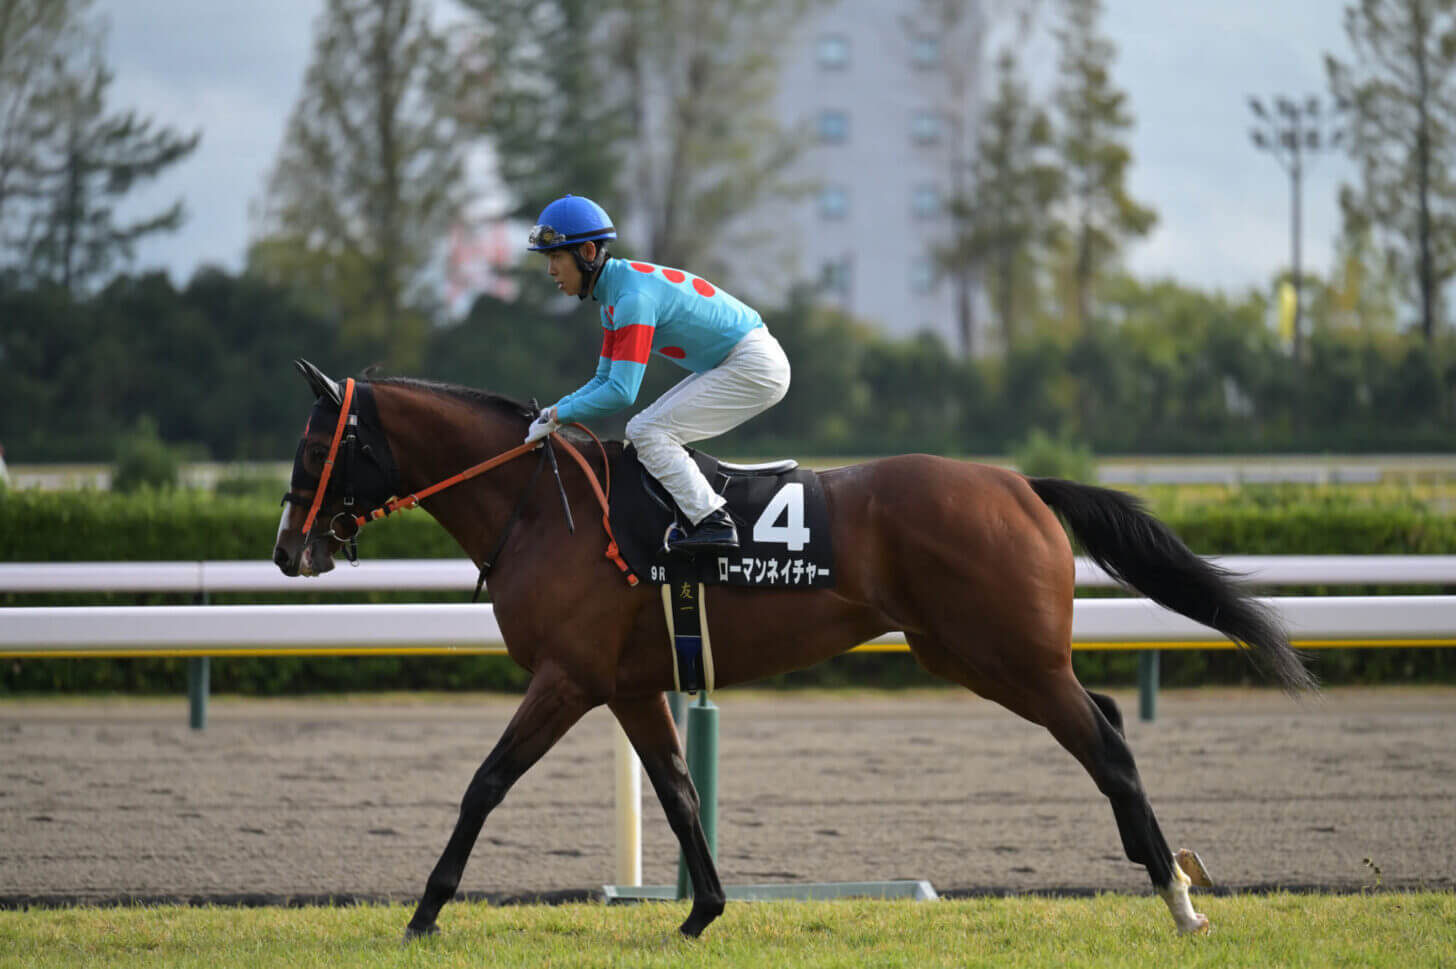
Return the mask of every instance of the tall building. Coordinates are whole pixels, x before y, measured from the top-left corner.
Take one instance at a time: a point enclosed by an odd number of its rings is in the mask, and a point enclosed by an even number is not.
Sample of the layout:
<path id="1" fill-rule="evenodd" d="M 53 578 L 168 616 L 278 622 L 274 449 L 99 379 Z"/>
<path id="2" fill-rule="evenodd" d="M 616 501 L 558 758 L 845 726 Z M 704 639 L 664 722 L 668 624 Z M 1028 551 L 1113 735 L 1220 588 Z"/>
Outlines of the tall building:
<path id="1" fill-rule="evenodd" d="M 956 282 L 938 272 L 932 250 L 949 238 L 948 204 L 970 159 L 982 79 L 984 25 L 978 0 L 838 0 L 813 9 L 784 54 L 778 99 L 780 121 L 803 132 L 807 143 L 797 174 L 815 186 L 796 203 L 776 212 L 777 229 L 799 240 L 790 272 L 800 281 L 817 281 L 826 300 L 898 337 L 928 329 L 958 352 L 963 344 Z M 968 286 L 966 301 L 974 312 L 980 296 Z M 984 333 L 975 332 L 973 353 L 984 345 Z M 938 12 L 954 10 L 948 23 Z"/>

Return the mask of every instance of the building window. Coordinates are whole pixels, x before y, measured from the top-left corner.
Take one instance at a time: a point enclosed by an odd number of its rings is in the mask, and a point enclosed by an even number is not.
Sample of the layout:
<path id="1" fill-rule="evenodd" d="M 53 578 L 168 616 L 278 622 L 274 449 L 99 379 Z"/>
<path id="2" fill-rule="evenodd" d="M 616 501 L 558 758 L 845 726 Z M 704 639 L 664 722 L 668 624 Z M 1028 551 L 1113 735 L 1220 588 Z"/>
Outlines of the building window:
<path id="1" fill-rule="evenodd" d="M 938 114 L 932 111 L 919 111 L 914 114 L 911 120 L 911 138 L 918 145 L 935 145 L 941 141 L 943 133 L 943 118 Z"/>
<path id="2" fill-rule="evenodd" d="M 941 195 L 937 187 L 927 184 L 917 185 L 912 191 L 911 202 L 912 213 L 915 217 L 921 219 L 928 219 L 938 217 L 941 213 Z"/>
<path id="3" fill-rule="evenodd" d="M 826 220 L 841 220 L 847 217 L 849 203 L 847 191 L 843 187 L 837 186 L 827 186 L 820 191 L 818 202 L 820 217 Z"/>
<path id="4" fill-rule="evenodd" d="M 846 112 L 834 109 L 827 109 L 820 112 L 817 125 L 819 140 L 823 143 L 831 143 L 835 144 L 847 142 L 848 137 L 849 119 Z"/>
<path id="5" fill-rule="evenodd" d="M 840 34 L 826 34 L 819 37 L 816 43 L 816 59 L 820 68 L 830 70 L 847 68 L 849 64 L 850 48 L 848 38 Z"/>
<path id="6" fill-rule="evenodd" d="M 931 69 L 940 65 L 940 51 L 939 38 L 932 35 L 921 35 L 911 39 L 911 59 L 913 66 L 919 69 Z"/>

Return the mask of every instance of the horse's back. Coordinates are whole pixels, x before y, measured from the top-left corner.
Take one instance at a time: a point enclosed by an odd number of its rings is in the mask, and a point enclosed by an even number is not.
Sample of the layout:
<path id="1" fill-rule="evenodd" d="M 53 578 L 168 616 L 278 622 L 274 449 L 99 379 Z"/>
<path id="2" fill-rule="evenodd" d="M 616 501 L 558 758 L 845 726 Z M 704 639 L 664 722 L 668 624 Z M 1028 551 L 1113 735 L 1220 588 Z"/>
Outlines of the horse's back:
<path id="1" fill-rule="evenodd" d="M 1068 622 L 1075 571 L 1069 542 L 1053 511 L 1034 493 L 1024 476 L 1003 467 L 913 453 L 823 472 L 822 479 L 829 502 L 843 593 L 876 602 L 893 615 L 919 614 L 930 599 L 969 603 L 989 613 L 997 602 L 1022 601 L 1033 594 L 1027 585 L 1065 601 Z"/>
<path id="2" fill-rule="evenodd" d="M 852 517 L 875 514 L 910 527 L 921 524 L 939 528 L 959 524 L 971 529 L 1000 528 L 1024 516 L 1037 531 L 1064 536 L 1051 509 L 1036 495 L 1023 474 L 997 466 L 918 453 L 889 457 L 821 472 L 821 478 L 832 509 L 842 509 Z"/>

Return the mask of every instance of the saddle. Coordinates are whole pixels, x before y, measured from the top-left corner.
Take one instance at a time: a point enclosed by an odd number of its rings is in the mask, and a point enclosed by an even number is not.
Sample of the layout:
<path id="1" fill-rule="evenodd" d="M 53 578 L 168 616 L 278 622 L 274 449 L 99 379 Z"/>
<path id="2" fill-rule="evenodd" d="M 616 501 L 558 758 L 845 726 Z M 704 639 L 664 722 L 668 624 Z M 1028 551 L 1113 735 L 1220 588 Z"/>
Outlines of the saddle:
<path id="1" fill-rule="evenodd" d="M 670 552 L 666 544 L 673 525 L 683 528 L 689 523 L 666 490 L 642 466 L 634 449 L 629 444 L 613 462 L 609 517 L 622 556 L 634 574 L 660 586 L 673 653 L 675 686 L 689 693 L 713 689 L 712 654 L 702 590 L 709 584 L 761 588 L 832 588 L 834 580 L 832 546 L 827 505 L 818 475 L 790 460 L 750 465 L 731 464 L 694 449 L 687 450 L 714 490 L 723 495 L 739 531 L 740 549 L 734 554 Z"/>
<path id="2" fill-rule="evenodd" d="M 691 556 L 667 552 L 667 533 L 674 524 L 685 528 L 688 522 L 664 488 L 643 468 L 633 447 L 627 445 L 613 464 L 609 515 L 612 529 L 629 568 L 641 578 L 660 583 L 667 581 L 669 569 L 695 582 L 755 587 L 824 588 L 833 587 L 833 556 L 827 507 L 817 474 L 790 460 L 752 465 L 733 465 L 691 448 L 687 450 L 715 491 L 723 495 L 739 529 L 741 547 L 735 554 L 701 553 Z"/>

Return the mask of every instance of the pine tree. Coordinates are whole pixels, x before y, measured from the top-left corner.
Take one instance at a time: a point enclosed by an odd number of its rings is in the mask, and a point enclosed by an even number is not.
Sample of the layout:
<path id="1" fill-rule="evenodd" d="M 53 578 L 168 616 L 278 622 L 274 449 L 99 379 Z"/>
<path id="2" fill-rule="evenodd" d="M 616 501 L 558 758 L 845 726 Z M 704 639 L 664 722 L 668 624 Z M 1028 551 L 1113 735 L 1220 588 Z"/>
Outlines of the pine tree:
<path id="1" fill-rule="evenodd" d="M 393 368 L 408 368 L 421 361 L 427 332 L 431 265 L 464 201 L 466 139 L 475 88 L 482 80 L 454 56 L 444 36 L 430 24 L 428 8 L 411 0 L 330 0 L 316 24 L 313 57 L 260 206 L 249 268 L 275 280 L 290 284 L 337 318 L 345 341 L 369 353 L 382 353 Z"/>
<path id="2" fill-rule="evenodd" d="M 24 277 L 51 281 L 70 291 L 81 290 L 133 255 L 137 241 L 157 232 L 175 231 L 184 218 L 181 200 L 157 214 L 124 224 L 116 220 L 115 207 L 140 182 L 154 178 L 192 153 L 201 134 L 183 135 L 130 112 L 108 113 L 106 91 L 114 78 L 102 54 L 103 32 L 86 18 L 87 3 L 34 4 L 9 0 L 0 7 L 0 104 L 7 109 L 0 146 L 0 230 Z"/>
<path id="3" fill-rule="evenodd" d="M 22 210 L 33 193 L 30 177 L 35 164 L 35 150 L 51 126 L 43 107 L 57 86 L 64 81 L 63 67 L 67 53 L 76 48 L 77 19 L 86 7 L 85 0 L 0 0 L 0 252 L 21 248 L 23 222 Z"/>
<path id="4" fill-rule="evenodd" d="M 1441 317 L 1441 290 L 1456 272 L 1456 0 L 1364 0 L 1345 9 L 1345 28 L 1356 56 L 1350 64 L 1327 55 L 1326 66 L 1333 94 L 1350 115 L 1348 149 L 1361 168 L 1360 185 L 1342 187 L 1340 199 L 1349 232 L 1372 230 L 1400 277 L 1409 281 L 1408 292 L 1420 310 L 1420 328 L 1429 346 L 1434 340 Z"/>
<path id="5" fill-rule="evenodd" d="M 1013 52 L 1005 49 L 997 58 L 997 90 L 985 109 L 976 157 L 971 167 L 971 187 L 968 193 L 951 201 L 956 233 L 950 245 L 938 251 L 939 263 L 954 273 L 958 267 L 975 266 L 981 270 L 1000 327 L 1004 350 L 1015 347 L 1020 329 L 1018 321 L 1026 318 L 1035 305 L 1038 250 L 1046 243 L 1049 230 L 1049 208 L 1060 190 L 1061 177 L 1048 156 L 1052 143 L 1051 126 L 1044 112 L 1032 104 Z"/>
<path id="6" fill-rule="evenodd" d="M 935 114 L 949 130 L 945 140 L 944 169 L 956 239 L 948 246 L 932 246 L 932 256 L 953 287 L 954 312 L 960 352 L 969 357 L 977 348 L 977 294 L 983 284 L 984 255 L 966 248 L 969 210 L 967 206 L 975 188 L 975 166 L 984 118 L 979 117 L 985 97 L 985 50 L 993 30 L 1005 22 L 1012 22 L 1015 42 L 1024 42 L 1031 32 L 1037 0 L 917 0 L 902 20 L 912 50 L 936 50 L 933 64 L 917 63 L 919 70 L 931 70 Z"/>
<path id="7" fill-rule="evenodd" d="M 1156 222 L 1156 213 L 1127 194 L 1126 177 L 1132 154 L 1124 141 L 1134 121 L 1127 108 L 1125 94 L 1114 86 L 1110 71 L 1117 52 L 1113 43 L 1097 32 L 1102 0 L 1061 0 L 1062 24 L 1055 32 L 1061 49 L 1058 64 L 1060 78 L 1054 98 L 1057 110 L 1059 152 L 1066 177 L 1065 222 L 1073 290 L 1072 307 L 1078 329 L 1087 327 L 1091 320 L 1097 279 L 1114 261 L 1126 240 L 1147 234 Z"/>

